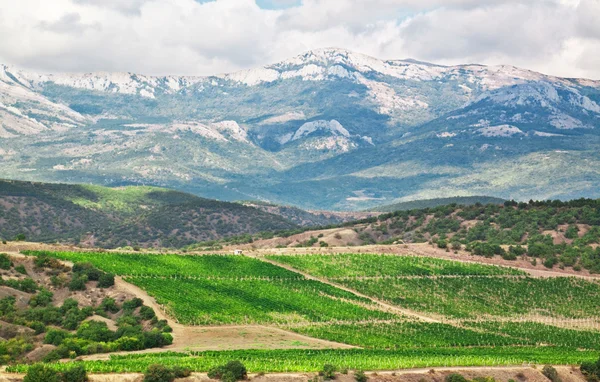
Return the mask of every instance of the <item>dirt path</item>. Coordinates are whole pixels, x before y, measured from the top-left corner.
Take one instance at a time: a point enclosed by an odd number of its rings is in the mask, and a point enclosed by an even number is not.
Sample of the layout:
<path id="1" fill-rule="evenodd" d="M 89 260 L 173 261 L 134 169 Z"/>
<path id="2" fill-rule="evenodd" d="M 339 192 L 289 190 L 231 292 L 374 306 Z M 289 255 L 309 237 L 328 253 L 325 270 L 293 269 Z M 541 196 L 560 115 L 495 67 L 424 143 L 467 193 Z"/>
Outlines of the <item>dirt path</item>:
<path id="1" fill-rule="evenodd" d="M 541 372 L 542 367 L 534 365 L 521 365 L 517 366 L 469 367 L 451 367 L 407 369 L 380 371 L 364 371 L 371 382 L 437 382 L 444 380 L 446 376 L 452 373 L 458 373 L 469 379 L 480 377 L 492 377 L 497 381 L 505 381 L 510 380 L 534 382 L 548 382 L 548 380 Z M 315 373 L 270 373 L 263 375 L 250 374 L 249 379 L 258 382 L 306 382 L 312 379 Z M 93 374 L 89 375 L 90 382 L 141 382 L 143 378 L 140 373 L 124 373 L 122 374 Z M 585 377 L 575 367 L 562 365 L 554 365 L 560 378 L 565 382 L 586 382 Z M 0 382 L 21 381 L 24 375 L 20 374 L 0 373 Z M 184 381 L 190 382 L 211 381 L 205 373 L 194 373 Z M 354 374 L 351 370 L 348 374 L 338 374 L 335 380 L 341 382 L 355 382 Z"/>
<path id="2" fill-rule="evenodd" d="M 251 254 L 247 256 L 257 259 L 302 275 L 307 279 L 318 281 L 353 294 L 359 297 L 367 299 L 378 305 L 386 311 L 402 315 L 413 317 L 425 322 L 429 322 L 436 323 L 441 321 L 434 318 L 420 314 L 411 310 L 401 308 L 387 303 L 378 299 L 368 296 L 357 291 L 323 278 L 316 277 L 308 273 L 299 270 L 288 265 L 279 263 L 261 256 L 255 256 Z"/>

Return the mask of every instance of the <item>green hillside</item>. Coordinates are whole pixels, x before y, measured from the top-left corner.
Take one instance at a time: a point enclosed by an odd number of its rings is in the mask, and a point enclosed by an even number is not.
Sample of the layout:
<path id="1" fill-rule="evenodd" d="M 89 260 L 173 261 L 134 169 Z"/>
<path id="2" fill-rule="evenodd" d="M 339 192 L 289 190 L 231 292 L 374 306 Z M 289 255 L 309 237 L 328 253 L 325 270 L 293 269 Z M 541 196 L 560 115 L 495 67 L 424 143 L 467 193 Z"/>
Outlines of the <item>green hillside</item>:
<path id="1" fill-rule="evenodd" d="M 181 247 L 197 241 L 213 240 L 234 235 L 248 234 L 264 231 L 296 228 L 294 224 L 281 217 L 235 203 L 229 203 L 206 199 L 180 192 L 156 187 L 134 186 L 114 188 L 86 185 L 53 184 L 2 180 L 0 184 L 0 238 L 11 240 L 22 234 L 30 241 L 49 242 L 65 242 L 111 248 L 129 245 L 171 247 Z"/>

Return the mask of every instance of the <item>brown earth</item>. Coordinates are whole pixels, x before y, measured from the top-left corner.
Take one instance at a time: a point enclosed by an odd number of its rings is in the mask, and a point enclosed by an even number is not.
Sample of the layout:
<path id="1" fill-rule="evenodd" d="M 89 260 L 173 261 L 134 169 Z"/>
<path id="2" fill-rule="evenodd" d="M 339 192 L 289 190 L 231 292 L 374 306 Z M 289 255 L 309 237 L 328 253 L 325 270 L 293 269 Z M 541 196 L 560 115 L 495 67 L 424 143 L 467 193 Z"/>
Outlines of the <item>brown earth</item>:
<path id="1" fill-rule="evenodd" d="M 505 382 L 512 379 L 518 382 L 546 382 L 550 381 L 541 372 L 541 365 L 531 367 L 466 367 L 423 369 L 409 369 L 393 371 L 365 372 L 371 382 L 443 382 L 446 376 L 453 373 L 458 373 L 469 379 L 480 377 L 492 377 L 499 382 Z M 306 382 L 314 377 L 315 373 L 275 373 L 263 375 L 249 374 L 249 380 L 257 382 Z M 143 375 L 135 373 L 126 374 L 100 374 L 90 375 L 90 382 L 142 382 Z M 563 382 L 586 382 L 584 376 L 575 368 L 568 366 L 555 366 Z M 188 382 L 215 381 L 208 378 L 205 373 L 193 373 L 190 377 L 176 380 L 178 382 Z M 23 375 L 13 374 L 0 374 L 0 382 L 22 381 Z M 347 374 L 338 374 L 335 381 L 344 382 L 355 382 L 353 371 Z"/>

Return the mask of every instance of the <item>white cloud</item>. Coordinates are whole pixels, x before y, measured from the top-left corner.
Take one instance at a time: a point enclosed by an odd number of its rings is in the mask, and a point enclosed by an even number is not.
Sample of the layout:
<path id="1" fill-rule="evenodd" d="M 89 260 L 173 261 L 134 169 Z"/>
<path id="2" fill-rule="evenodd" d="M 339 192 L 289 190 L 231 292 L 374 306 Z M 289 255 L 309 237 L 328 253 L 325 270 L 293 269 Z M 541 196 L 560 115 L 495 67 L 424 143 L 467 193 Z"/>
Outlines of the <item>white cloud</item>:
<path id="1" fill-rule="evenodd" d="M 27 0 L 0 0 L 0 62 L 43 71 L 127 71 L 151 74 L 174 74 L 207 75 L 272 63 L 311 49 L 333 46 L 357 51 L 383 58 L 413 58 L 447 64 L 466 63 L 511 64 L 562 76 L 582 76 L 600 79 L 600 28 L 597 21 L 600 17 L 600 0 L 394 0 L 304 0 L 299 7 L 296 1 L 272 0 L 270 4 L 291 5 L 286 9 L 272 10 L 260 8 L 254 0 L 222 0 L 203 2 L 192 0 Z"/>

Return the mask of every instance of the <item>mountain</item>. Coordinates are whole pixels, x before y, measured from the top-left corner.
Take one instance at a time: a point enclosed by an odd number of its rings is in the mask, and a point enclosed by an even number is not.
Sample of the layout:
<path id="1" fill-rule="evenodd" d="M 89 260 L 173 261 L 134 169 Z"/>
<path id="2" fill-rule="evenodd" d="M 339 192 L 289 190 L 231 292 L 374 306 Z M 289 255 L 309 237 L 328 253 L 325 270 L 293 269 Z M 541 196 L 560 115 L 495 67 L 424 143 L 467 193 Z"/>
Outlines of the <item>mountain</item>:
<path id="1" fill-rule="evenodd" d="M 241 234 L 252 234 L 264 231 L 292 229 L 298 226 L 281 217 L 239 204 L 205 199 L 177 191 L 147 186 L 110 188 L 98 186 L 39 183 L 0 180 L 0 238 L 12 239 L 22 234 L 29 240 L 44 242 L 63 242 L 110 248 L 129 245 L 133 246 L 182 247 L 198 241 L 213 240 Z"/>
<path id="2" fill-rule="evenodd" d="M 483 196 L 472 196 L 470 197 L 462 197 L 440 198 L 421 200 L 402 202 L 386 205 L 376 207 L 371 209 L 372 211 L 385 212 L 406 211 L 418 209 L 432 208 L 454 204 L 468 206 L 479 204 L 485 205 L 490 204 L 495 204 L 500 205 L 504 203 L 505 199 Z"/>
<path id="3" fill-rule="evenodd" d="M 127 73 L 41 74 L 0 65 L 0 155 L 4 177 L 16 179 L 84 183 L 114 186 L 137 184 L 162 186 L 221 200 L 258 200 L 316 210 L 357 210 L 397 201 L 456 196 L 487 195 L 508 199 L 544 199 L 600 196 L 600 81 L 554 77 L 514 67 L 472 65 L 444 66 L 409 60 L 382 60 L 339 49 L 316 50 L 266 67 L 207 77 L 149 76 Z"/>

